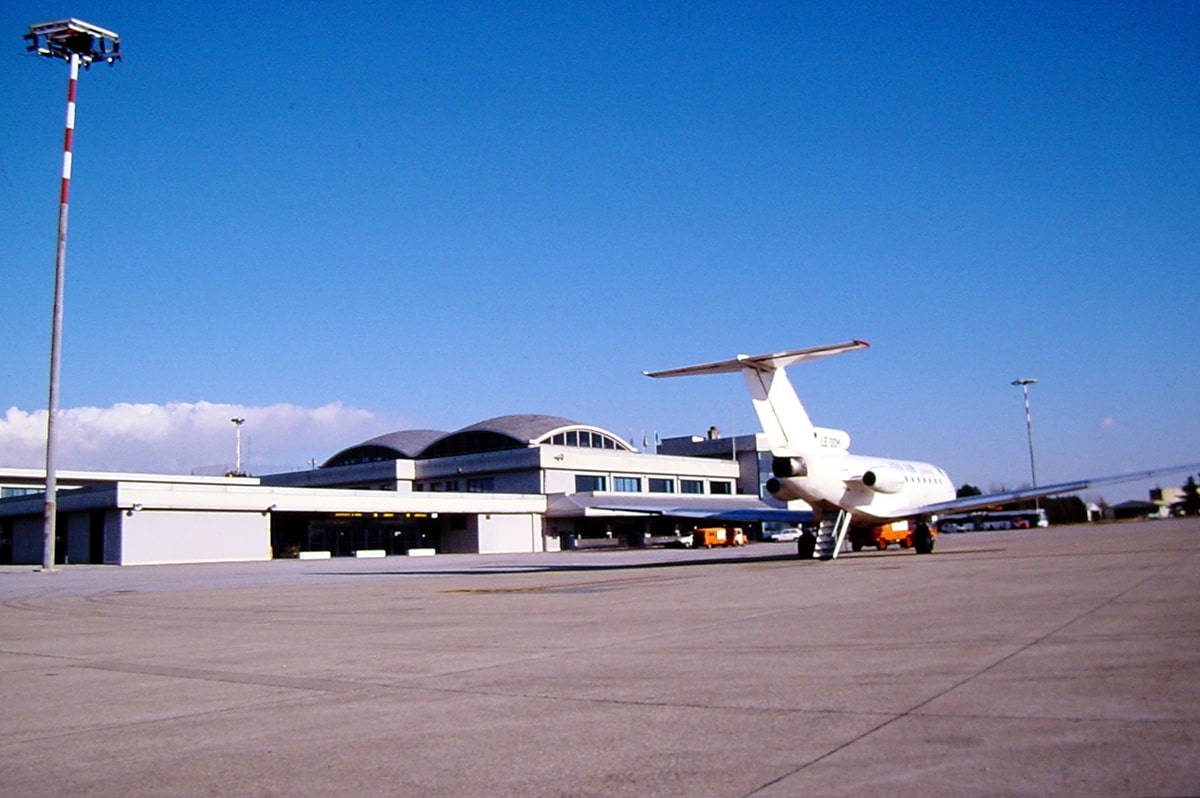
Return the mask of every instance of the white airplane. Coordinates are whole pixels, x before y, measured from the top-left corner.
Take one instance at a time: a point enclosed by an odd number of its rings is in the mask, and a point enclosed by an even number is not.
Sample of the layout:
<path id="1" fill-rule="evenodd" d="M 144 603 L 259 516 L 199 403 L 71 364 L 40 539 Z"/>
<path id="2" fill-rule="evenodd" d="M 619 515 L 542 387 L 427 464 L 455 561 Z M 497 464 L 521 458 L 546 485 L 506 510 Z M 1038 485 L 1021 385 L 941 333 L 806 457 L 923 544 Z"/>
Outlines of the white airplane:
<path id="1" fill-rule="evenodd" d="M 802 500 L 811 505 L 818 531 L 804 533 L 797 544 L 800 557 L 836 558 L 850 527 L 890 527 L 904 532 L 917 553 L 933 552 L 936 517 L 941 514 L 967 511 L 1021 500 L 1076 491 L 1099 485 L 1152 477 L 1158 474 L 1200 466 L 1196 464 L 956 499 L 954 483 L 942 468 L 928 463 L 850 454 L 850 436 L 844 431 L 814 426 L 785 372 L 785 366 L 869 347 L 868 342 L 856 340 L 845 343 L 756 356 L 739 355 L 735 359 L 646 373 L 655 378 L 724 373 L 741 371 L 750 391 L 753 404 L 773 456 L 773 477 L 766 484 L 767 491 L 779 501 Z"/>

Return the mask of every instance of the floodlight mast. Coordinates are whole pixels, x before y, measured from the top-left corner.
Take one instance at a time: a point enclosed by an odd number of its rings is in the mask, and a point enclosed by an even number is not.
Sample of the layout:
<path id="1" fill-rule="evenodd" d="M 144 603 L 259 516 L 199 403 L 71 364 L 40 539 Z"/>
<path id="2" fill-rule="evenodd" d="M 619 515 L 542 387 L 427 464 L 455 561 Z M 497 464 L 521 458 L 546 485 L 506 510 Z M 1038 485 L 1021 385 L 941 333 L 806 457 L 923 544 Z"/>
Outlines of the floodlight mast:
<path id="1" fill-rule="evenodd" d="M 236 428 L 236 452 L 235 469 L 232 475 L 240 477 L 245 475 L 242 471 L 242 439 L 241 435 L 242 431 L 242 426 L 246 420 L 244 417 L 235 417 L 230 419 Z"/>
<path id="2" fill-rule="evenodd" d="M 111 64 L 121 59 L 119 36 L 113 32 L 72 18 L 31 26 L 24 38 L 29 42 L 27 49 L 39 55 L 66 60 L 70 67 L 59 209 L 51 344 L 46 449 L 46 469 L 43 536 L 43 571 L 53 572 L 55 563 L 57 478 L 56 424 L 58 407 L 63 301 L 65 274 L 69 197 L 76 101 L 76 89 L 80 64 L 89 69 L 92 62 L 101 61 Z"/>
<path id="3" fill-rule="evenodd" d="M 1029 385 L 1038 383 L 1037 379 L 1031 378 L 1023 378 L 1012 381 L 1012 385 L 1021 387 L 1023 392 L 1029 454 L 1032 486 L 1037 487 L 1036 471 L 1032 433 L 1032 429 L 1031 412 L 1029 394 Z"/>

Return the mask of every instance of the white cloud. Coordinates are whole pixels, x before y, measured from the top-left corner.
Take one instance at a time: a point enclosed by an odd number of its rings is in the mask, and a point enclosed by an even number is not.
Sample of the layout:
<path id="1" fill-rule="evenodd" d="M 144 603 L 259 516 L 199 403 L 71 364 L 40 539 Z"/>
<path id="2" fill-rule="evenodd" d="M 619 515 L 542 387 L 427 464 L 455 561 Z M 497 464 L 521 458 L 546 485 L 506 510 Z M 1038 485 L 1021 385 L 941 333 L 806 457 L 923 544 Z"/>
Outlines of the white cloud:
<path id="1" fill-rule="evenodd" d="M 285 403 L 259 407 L 204 402 L 176 404 L 117 404 L 107 408 L 85 407 L 60 409 L 57 422 L 58 466 L 65 469 L 190 473 L 194 469 L 234 465 L 236 430 L 230 419 L 243 416 L 242 438 L 243 468 L 252 473 L 265 473 L 275 466 L 304 467 L 310 459 L 322 461 L 341 449 L 397 427 L 369 412 L 336 402 L 315 409 Z M 0 420 L 0 466 L 40 468 L 44 466 L 47 411 L 27 412 L 11 406 Z"/>
<path id="2" fill-rule="evenodd" d="M 1118 422 L 1113 416 L 1107 416 L 1098 423 L 1098 428 L 1105 430 L 1114 428 Z"/>

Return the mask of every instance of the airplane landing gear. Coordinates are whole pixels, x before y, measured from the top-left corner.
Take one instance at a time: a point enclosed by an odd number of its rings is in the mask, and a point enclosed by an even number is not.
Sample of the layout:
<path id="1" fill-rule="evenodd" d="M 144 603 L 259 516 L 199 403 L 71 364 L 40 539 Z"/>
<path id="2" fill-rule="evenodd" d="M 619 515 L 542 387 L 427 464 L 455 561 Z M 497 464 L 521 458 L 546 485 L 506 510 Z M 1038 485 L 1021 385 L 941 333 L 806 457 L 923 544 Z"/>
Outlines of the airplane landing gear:
<path id="1" fill-rule="evenodd" d="M 815 554 L 816 546 L 816 536 L 811 530 L 805 529 L 797 539 L 797 554 L 800 559 L 813 559 Z"/>
<path id="2" fill-rule="evenodd" d="M 934 548 L 935 539 L 930 527 L 926 521 L 921 521 L 916 524 L 916 527 L 912 535 L 913 547 L 917 554 L 931 554 Z"/>

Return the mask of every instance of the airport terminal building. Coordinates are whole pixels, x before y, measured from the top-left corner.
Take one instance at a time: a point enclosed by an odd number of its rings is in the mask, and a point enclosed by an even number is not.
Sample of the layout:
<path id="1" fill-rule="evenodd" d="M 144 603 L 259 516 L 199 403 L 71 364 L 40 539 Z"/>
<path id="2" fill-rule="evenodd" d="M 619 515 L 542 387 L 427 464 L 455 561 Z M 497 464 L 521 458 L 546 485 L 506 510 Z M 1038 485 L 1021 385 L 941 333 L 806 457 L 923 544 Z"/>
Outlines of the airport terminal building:
<path id="1" fill-rule="evenodd" d="M 654 454 L 641 452 L 610 431 L 555 416 L 509 415 L 482 421 L 456 431 L 408 430 L 386 434 L 343 449 L 316 469 L 268 475 L 215 477 L 66 471 L 59 474 L 56 554 L 60 562 L 127 564 L 268 560 L 273 557 L 380 556 L 409 554 L 542 552 L 573 548 L 643 545 L 666 540 L 700 526 L 733 525 L 735 519 L 781 505 L 762 495 L 771 461 L 761 434 L 722 439 L 714 428 L 707 436 L 667 439 Z M 0 468 L 0 563 L 41 563 L 45 474 L 39 469 Z"/>

